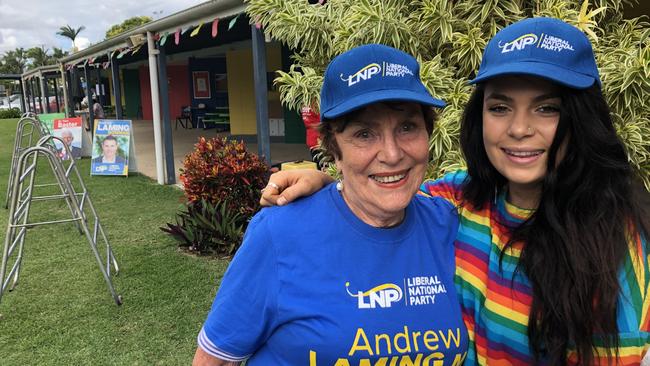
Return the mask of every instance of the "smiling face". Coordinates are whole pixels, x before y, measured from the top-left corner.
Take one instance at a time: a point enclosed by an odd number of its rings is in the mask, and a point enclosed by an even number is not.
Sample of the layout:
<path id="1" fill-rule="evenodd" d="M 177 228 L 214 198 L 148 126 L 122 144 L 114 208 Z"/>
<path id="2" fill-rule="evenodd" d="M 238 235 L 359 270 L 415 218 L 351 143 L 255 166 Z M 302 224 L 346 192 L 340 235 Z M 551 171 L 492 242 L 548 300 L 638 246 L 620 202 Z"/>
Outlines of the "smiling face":
<path id="1" fill-rule="evenodd" d="M 539 78 L 516 76 L 504 76 L 488 81 L 485 86 L 483 109 L 483 139 L 487 155 L 494 168 L 507 179 L 510 192 L 534 192 L 538 196 L 547 168 L 548 154 L 554 139 L 560 116 L 561 100 L 559 96 L 559 89 L 555 84 Z M 557 162 L 561 160 L 563 148 L 558 153 Z"/>
<path id="2" fill-rule="evenodd" d="M 343 131 L 335 133 L 334 137 L 341 153 L 335 161 L 344 178 L 343 197 L 350 208 L 363 222 L 376 227 L 383 227 L 395 225 L 402 221 L 405 209 L 418 189 L 424 177 L 428 161 L 428 135 L 421 107 L 414 103 L 387 104 L 377 103 L 369 106 L 355 116 L 345 127 Z"/>
<path id="3" fill-rule="evenodd" d="M 117 150 L 117 143 L 115 140 L 111 139 L 105 139 L 102 144 L 102 147 L 103 155 L 106 160 L 112 160 L 115 158 Z"/>
<path id="4" fill-rule="evenodd" d="M 74 138 L 73 134 L 68 130 L 64 130 L 61 135 L 61 138 L 66 145 L 70 146 Z"/>

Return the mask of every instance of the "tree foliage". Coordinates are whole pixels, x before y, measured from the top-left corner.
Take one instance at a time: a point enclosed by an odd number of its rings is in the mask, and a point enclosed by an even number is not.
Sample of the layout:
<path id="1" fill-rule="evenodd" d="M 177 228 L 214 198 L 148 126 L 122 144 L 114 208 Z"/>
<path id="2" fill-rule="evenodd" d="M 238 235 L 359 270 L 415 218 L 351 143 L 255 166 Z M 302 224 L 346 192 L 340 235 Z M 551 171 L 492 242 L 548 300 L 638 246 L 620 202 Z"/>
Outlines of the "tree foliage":
<path id="1" fill-rule="evenodd" d="M 153 20 L 150 16 L 136 16 L 125 20 L 122 23 L 111 26 L 105 33 L 106 39 L 114 37 L 129 30 L 133 29 L 149 22 Z"/>
<path id="2" fill-rule="evenodd" d="M 294 110 L 318 100 L 324 68 L 333 57 L 353 47 L 367 43 L 381 43 L 401 49 L 415 56 L 421 63 L 421 78 L 432 94 L 448 102 L 437 123 L 429 143 L 433 159 L 429 177 L 437 177 L 445 172 L 463 167 L 464 163 L 459 144 L 459 124 L 463 108 L 472 90 L 467 81 L 473 78 L 480 64 L 482 52 L 490 38 L 499 30 L 525 17 L 548 16 L 562 19 L 582 29 L 593 43 L 603 83 L 603 90 L 611 107 L 617 131 L 627 147 L 630 161 L 650 190 L 650 64 L 650 25 L 645 18 L 623 19 L 623 5 L 637 2 L 625 0 L 330 0 L 321 5 L 300 0 L 247 0 L 247 11 L 252 21 L 261 23 L 265 32 L 294 50 L 294 63 L 288 72 L 279 71 L 275 82 L 278 86 L 283 104 Z"/>
<path id="3" fill-rule="evenodd" d="M 75 40 L 81 31 L 85 30 L 85 26 L 80 26 L 79 28 L 75 28 L 69 25 L 65 25 L 65 26 L 60 27 L 58 32 L 56 32 L 56 34 L 70 39 L 72 43 L 72 47 L 73 51 L 76 51 Z"/>

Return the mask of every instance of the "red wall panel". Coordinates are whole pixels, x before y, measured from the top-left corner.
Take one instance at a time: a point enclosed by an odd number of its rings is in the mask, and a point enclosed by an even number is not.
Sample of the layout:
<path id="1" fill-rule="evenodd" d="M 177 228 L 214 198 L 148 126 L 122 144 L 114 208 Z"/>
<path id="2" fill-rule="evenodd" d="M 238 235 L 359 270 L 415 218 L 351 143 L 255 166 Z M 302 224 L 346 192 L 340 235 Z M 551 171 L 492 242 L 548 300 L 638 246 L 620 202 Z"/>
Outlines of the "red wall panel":
<path id="1" fill-rule="evenodd" d="M 167 68 L 167 82 L 170 113 L 170 117 L 172 121 L 179 115 L 182 107 L 191 105 L 190 96 L 191 91 L 188 78 L 188 70 L 187 65 L 169 65 Z M 149 67 L 144 65 L 139 67 L 139 73 L 141 96 L 142 111 L 143 119 L 152 121 L 153 117 L 151 103 L 151 91 L 149 79 Z"/>

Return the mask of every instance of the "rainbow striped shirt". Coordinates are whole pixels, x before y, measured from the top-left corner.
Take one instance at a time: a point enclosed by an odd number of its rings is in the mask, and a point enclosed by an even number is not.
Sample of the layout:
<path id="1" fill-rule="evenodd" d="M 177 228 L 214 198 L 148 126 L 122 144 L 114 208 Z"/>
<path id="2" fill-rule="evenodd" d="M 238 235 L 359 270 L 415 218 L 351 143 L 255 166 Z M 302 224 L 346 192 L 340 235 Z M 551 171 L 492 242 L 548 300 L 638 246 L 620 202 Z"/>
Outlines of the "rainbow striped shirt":
<path id="1" fill-rule="evenodd" d="M 499 223 L 518 224 L 531 214 L 531 210 L 524 210 L 507 203 L 504 194 L 483 210 L 475 210 L 467 203 L 461 208 L 461 186 L 467 177 L 466 171 L 457 171 L 435 181 L 425 181 L 421 188 L 423 194 L 444 197 L 459 209 L 460 224 L 456 241 L 456 284 L 463 311 L 463 317 L 469 332 L 470 346 L 465 365 L 530 365 L 534 363 L 527 336 L 527 328 L 532 298 L 531 283 L 521 271 L 514 273 L 520 253 L 520 247 L 515 246 L 504 254 L 501 270 L 499 267 L 499 255 L 509 238 L 505 226 Z M 650 258 L 644 238 L 637 236 L 619 276 L 621 288 L 618 304 L 618 325 L 620 334 L 619 365 L 639 365 L 644 355 L 650 347 Z M 605 353 L 602 349 L 596 357 L 602 365 L 607 365 Z M 571 365 L 575 359 L 575 353 L 569 352 L 568 358 Z"/>

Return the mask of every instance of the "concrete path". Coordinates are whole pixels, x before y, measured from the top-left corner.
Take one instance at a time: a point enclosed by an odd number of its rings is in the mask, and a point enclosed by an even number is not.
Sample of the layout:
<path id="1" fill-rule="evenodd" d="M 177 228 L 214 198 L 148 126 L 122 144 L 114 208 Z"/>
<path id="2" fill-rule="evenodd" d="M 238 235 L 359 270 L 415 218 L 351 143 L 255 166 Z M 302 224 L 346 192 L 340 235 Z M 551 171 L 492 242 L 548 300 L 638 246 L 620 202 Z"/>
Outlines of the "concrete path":
<path id="1" fill-rule="evenodd" d="M 133 120 L 133 132 L 137 162 L 137 167 L 139 172 L 156 180 L 156 165 L 154 157 L 154 142 L 153 125 L 152 121 L 144 120 Z M 204 130 L 202 129 L 184 129 L 180 127 L 177 129 L 172 129 L 175 171 L 176 169 L 176 182 L 180 184 L 179 175 L 179 170 L 182 166 L 185 156 L 193 150 L 194 145 L 201 136 L 208 138 L 219 136 L 227 136 L 227 133 L 218 133 L 213 129 Z M 271 156 L 272 164 L 277 164 L 282 162 L 300 160 L 310 160 L 311 158 L 308 148 L 305 144 L 295 144 L 271 143 Z M 257 144 L 246 144 L 246 147 L 249 151 L 257 154 Z"/>

